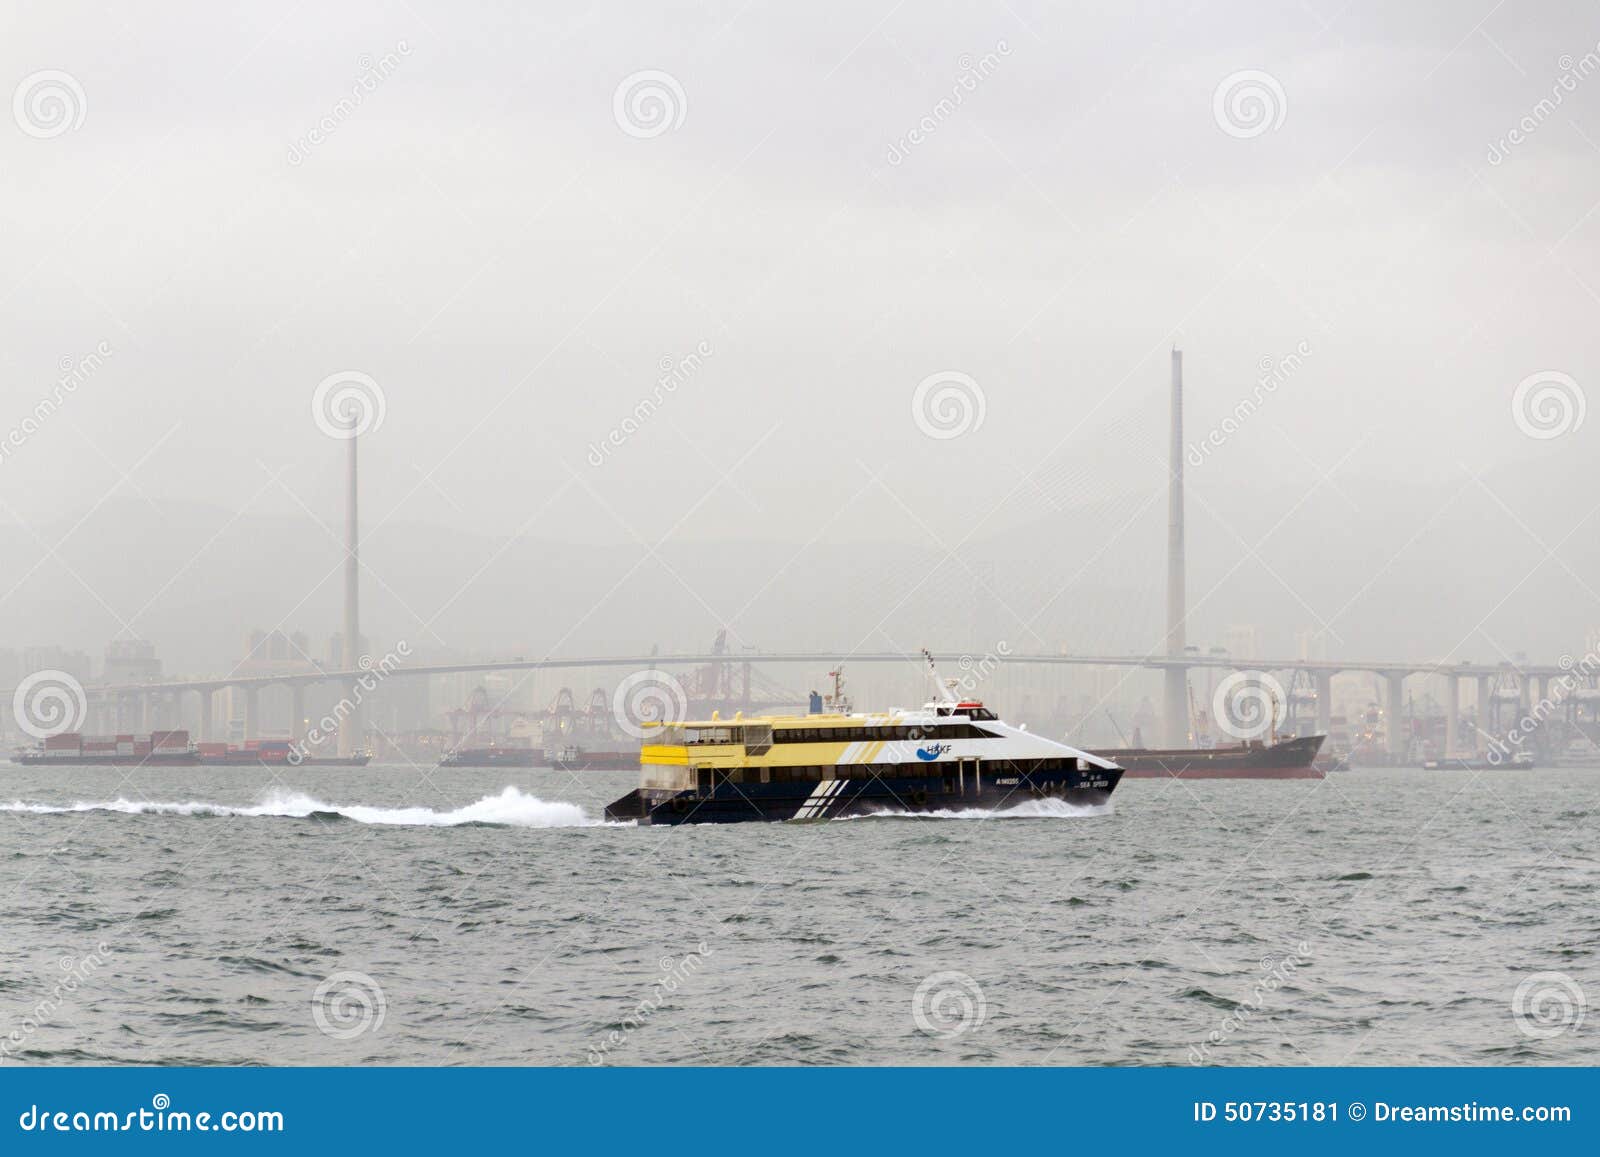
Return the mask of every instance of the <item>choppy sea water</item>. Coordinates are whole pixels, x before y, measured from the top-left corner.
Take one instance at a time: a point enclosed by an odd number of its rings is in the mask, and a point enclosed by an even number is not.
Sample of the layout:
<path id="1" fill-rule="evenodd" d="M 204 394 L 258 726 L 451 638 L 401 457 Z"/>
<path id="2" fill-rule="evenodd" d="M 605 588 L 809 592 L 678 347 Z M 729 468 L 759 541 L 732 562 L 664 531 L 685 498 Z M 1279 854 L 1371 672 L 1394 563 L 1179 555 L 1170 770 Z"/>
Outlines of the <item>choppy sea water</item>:
<path id="1" fill-rule="evenodd" d="M 1575 1064 L 1600 1062 L 1600 943 L 1600 770 L 1473 773 L 1388 770 L 1339 773 L 1323 781 L 1126 781 L 1099 814 L 1031 804 L 1008 816 L 878 817 L 828 823 L 641 828 L 600 823 L 602 805 L 634 786 L 633 773 L 420 769 L 44 769 L 0 766 L 0 1063 L 261 1064 Z"/>

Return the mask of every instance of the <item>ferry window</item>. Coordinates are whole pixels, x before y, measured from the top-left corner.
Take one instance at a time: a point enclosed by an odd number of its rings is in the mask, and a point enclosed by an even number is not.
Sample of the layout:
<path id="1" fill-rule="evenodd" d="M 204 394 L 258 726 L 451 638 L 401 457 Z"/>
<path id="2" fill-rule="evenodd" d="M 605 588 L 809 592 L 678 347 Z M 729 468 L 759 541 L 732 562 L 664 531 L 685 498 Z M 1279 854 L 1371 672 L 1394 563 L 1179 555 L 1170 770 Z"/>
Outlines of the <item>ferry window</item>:
<path id="1" fill-rule="evenodd" d="M 786 783 L 790 781 L 791 776 L 790 769 L 786 767 L 776 767 L 771 769 L 771 782 L 780 783 Z"/>
<path id="2" fill-rule="evenodd" d="M 823 777 L 823 768 L 820 766 L 811 766 L 807 768 L 807 779 L 814 782 L 820 782 Z"/>

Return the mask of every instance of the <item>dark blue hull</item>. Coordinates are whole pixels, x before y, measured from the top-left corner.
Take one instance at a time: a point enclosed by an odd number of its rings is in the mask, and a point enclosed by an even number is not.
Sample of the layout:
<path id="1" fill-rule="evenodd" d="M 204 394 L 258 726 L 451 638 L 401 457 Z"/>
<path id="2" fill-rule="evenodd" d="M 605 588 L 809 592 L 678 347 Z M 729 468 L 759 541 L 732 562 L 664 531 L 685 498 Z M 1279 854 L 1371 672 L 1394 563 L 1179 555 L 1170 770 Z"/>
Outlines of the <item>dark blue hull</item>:
<path id="1" fill-rule="evenodd" d="M 1059 799 L 1076 806 L 1093 806 L 1107 802 L 1121 777 L 1121 770 L 1092 768 L 1035 775 L 1008 773 L 958 776 L 954 765 L 943 765 L 949 773 L 936 776 L 890 776 L 867 779 L 839 779 L 797 783 L 723 784 L 706 791 L 639 788 L 605 808 L 606 819 L 651 824 L 711 823 L 829 819 L 882 812 L 924 813 L 943 810 L 1000 809 L 1039 799 Z"/>

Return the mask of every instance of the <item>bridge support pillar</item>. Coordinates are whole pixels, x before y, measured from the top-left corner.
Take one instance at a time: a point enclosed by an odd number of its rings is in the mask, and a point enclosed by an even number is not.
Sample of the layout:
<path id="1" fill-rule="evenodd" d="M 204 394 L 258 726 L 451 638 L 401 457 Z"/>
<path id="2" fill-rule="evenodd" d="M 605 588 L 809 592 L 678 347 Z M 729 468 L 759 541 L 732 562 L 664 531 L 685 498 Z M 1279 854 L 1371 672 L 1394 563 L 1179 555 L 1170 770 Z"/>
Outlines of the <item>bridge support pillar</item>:
<path id="1" fill-rule="evenodd" d="M 1188 747 L 1192 743 L 1188 693 L 1187 668 L 1168 665 L 1164 674 L 1163 726 L 1166 733 L 1167 746 L 1178 748 Z"/>
<path id="2" fill-rule="evenodd" d="M 259 720 L 259 687 L 254 685 L 244 688 L 244 697 L 245 703 L 243 735 L 244 739 L 258 738 Z"/>
<path id="3" fill-rule="evenodd" d="M 1446 679 L 1446 724 L 1441 757 L 1450 758 L 1456 754 L 1459 743 L 1460 703 L 1460 677 L 1456 675 L 1448 675 Z"/>
<path id="4" fill-rule="evenodd" d="M 295 682 L 291 686 L 292 707 L 290 725 L 290 740 L 298 742 L 304 734 L 305 712 L 306 684 L 301 682 Z"/>
<path id="5" fill-rule="evenodd" d="M 215 729 L 214 704 L 214 692 L 208 688 L 201 688 L 196 691 L 198 697 L 196 727 L 200 741 L 210 741 L 214 739 Z"/>
<path id="6" fill-rule="evenodd" d="M 1388 751 L 1397 761 L 1407 753 L 1409 746 L 1409 735 L 1403 719 L 1404 703 L 1404 681 L 1408 672 L 1394 670 L 1383 673 L 1386 683 L 1386 727 Z"/>
<path id="7" fill-rule="evenodd" d="M 1493 678 L 1488 675 L 1480 675 L 1478 679 L 1477 706 L 1477 725 L 1478 733 L 1474 742 L 1474 751 L 1481 754 L 1484 750 L 1485 739 L 1496 729 L 1492 696 Z"/>
<path id="8" fill-rule="evenodd" d="M 1332 704 L 1331 699 L 1331 672 L 1317 671 L 1314 676 L 1317 697 L 1316 724 L 1317 732 L 1326 736 L 1331 729 Z"/>

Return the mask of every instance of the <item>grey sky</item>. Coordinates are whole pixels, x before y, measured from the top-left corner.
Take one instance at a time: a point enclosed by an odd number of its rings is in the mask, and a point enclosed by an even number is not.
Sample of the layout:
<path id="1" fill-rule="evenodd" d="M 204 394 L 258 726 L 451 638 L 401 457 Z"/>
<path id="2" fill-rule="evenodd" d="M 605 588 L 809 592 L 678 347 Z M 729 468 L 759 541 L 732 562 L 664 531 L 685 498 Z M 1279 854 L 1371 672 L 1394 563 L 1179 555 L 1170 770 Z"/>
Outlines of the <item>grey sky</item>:
<path id="1" fill-rule="evenodd" d="M 1114 573 L 1141 587 L 1159 545 L 1162 412 L 1168 346 L 1186 349 L 1191 440 L 1218 424 L 1253 387 L 1260 363 L 1307 347 L 1302 365 L 1192 474 L 1201 550 L 1189 586 L 1198 596 L 1223 577 L 1238 537 L 1252 543 L 1282 518 L 1323 520 L 1306 542 L 1384 541 L 1333 588 L 1287 601 L 1283 624 L 1329 617 L 1461 488 L 1465 533 L 1408 562 L 1424 575 L 1460 563 L 1474 516 L 1496 529 L 1488 550 L 1533 564 L 1577 525 L 1589 509 L 1596 419 L 1559 439 L 1531 439 L 1512 418 L 1513 390 L 1533 373 L 1558 370 L 1592 393 L 1600 375 L 1594 320 L 1600 304 L 1600 73 L 1580 78 L 1549 115 L 1534 110 L 1600 41 L 1593 4 L 1041 5 L 458 5 L 406 0 L 338 7 L 175 4 L 155 14 L 71 3 L 13 8 L 0 54 L 6 92 L 42 69 L 68 72 L 85 95 L 82 125 L 42 140 L 7 119 L 0 134 L 0 370 L 8 429 L 50 393 L 61 364 L 109 343 L 106 362 L 0 464 L 0 523 L 26 523 L 52 542 L 113 490 L 160 534 L 169 502 L 301 521 L 319 558 L 328 546 L 300 503 L 336 526 L 341 445 L 318 431 L 309 406 L 317 382 L 342 369 L 371 375 L 387 402 L 382 428 L 362 440 L 368 524 L 627 547 L 676 527 L 674 540 L 766 540 L 777 566 L 805 544 L 957 541 L 1055 528 L 1065 574 L 1106 540 L 1102 525 L 1061 516 L 1082 502 L 1142 520 Z M 30 532 L 16 532 L 0 623 L 21 642 L 70 635 L 78 591 L 28 578 Z M 968 374 L 984 396 L 983 425 L 955 439 L 929 439 L 911 416 L 917 383 L 942 370 Z M 623 131 L 613 111 L 617 86 L 644 69 L 669 73 L 684 93 L 682 125 L 646 139 Z M 1229 135 L 1213 112 L 1218 84 L 1251 69 L 1280 86 L 1282 122 L 1256 136 Z M 663 359 L 681 360 L 703 343 L 712 353 L 598 468 L 587 455 L 652 392 Z M 1235 576 L 1216 627 L 1306 581 L 1276 556 Z M 1590 591 L 1551 562 L 1548 646 L 1600 617 Z M 1454 619 L 1412 643 L 1441 652 L 1522 574 L 1497 562 Z M 315 632 L 336 619 L 332 587 L 298 618 Z M 387 54 L 396 64 L 351 110 L 338 107 Z M 85 554 L 89 586 L 119 582 L 115 559 Z M 734 608 L 758 591 L 764 572 L 719 586 Z M 125 618 L 162 585 L 155 579 L 111 601 Z M 1489 151 L 1527 116 L 1537 126 L 1493 164 Z M 927 117 L 935 127 L 891 165 L 890 151 Z M 247 612 L 269 626 L 288 608 L 265 600 Z M 989 54 L 995 66 L 968 89 L 958 78 Z M 161 605 L 152 615 L 176 632 L 185 607 Z M 319 145 L 303 141 L 324 117 L 335 125 Z M 486 560 L 461 557 L 457 587 Z"/>

